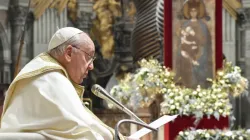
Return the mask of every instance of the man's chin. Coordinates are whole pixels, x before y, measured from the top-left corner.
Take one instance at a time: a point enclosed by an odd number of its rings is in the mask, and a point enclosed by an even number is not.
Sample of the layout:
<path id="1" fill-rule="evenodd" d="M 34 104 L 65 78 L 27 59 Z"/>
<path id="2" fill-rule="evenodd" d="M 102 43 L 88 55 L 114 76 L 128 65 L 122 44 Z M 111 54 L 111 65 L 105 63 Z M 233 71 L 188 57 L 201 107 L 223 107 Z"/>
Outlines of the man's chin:
<path id="1" fill-rule="evenodd" d="M 84 79 L 79 79 L 74 81 L 74 80 L 72 81 L 76 84 L 80 84 L 78 85 L 82 84 L 83 80 Z"/>
<path id="2" fill-rule="evenodd" d="M 83 82 L 83 78 L 81 79 L 80 79 L 78 84 L 81 84 Z"/>

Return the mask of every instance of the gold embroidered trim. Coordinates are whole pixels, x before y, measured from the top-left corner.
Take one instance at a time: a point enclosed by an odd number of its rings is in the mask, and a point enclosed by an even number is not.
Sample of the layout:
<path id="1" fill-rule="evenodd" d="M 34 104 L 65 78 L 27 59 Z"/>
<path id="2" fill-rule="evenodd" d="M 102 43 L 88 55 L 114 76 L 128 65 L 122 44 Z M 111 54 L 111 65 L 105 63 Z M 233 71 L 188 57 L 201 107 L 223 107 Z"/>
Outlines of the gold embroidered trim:
<path id="1" fill-rule="evenodd" d="M 32 77 L 33 76 L 44 73 L 50 71 L 57 70 L 61 70 L 61 68 L 57 66 L 46 66 L 42 68 L 31 72 L 26 73 L 16 77 L 10 86 L 8 90 L 8 95 L 7 93 L 6 97 L 4 101 L 4 104 L 2 113 L 2 117 L 5 112 L 8 106 L 10 101 L 13 94 L 13 92 L 16 86 L 16 83 L 20 80 Z"/>
<path id="2" fill-rule="evenodd" d="M 72 82 L 73 85 L 75 89 L 81 100 L 83 100 L 84 88 L 85 90 L 84 86 L 81 86 Z"/>

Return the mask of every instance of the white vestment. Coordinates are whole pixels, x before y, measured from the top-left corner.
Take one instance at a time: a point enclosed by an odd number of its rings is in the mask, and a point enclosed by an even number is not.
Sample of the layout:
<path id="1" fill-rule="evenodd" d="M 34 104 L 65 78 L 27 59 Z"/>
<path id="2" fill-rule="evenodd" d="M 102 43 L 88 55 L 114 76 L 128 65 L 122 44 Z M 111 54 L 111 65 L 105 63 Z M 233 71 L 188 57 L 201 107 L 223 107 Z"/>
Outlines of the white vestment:
<path id="1" fill-rule="evenodd" d="M 78 95 L 83 92 L 83 88 L 78 85 L 72 83 L 69 79 L 67 73 L 63 67 L 59 65 L 56 61 L 47 54 L 43 53 L 34 59 L 24 67 L 14 80 L 7 91 L 1 121 L 1 131 L 22 132 L 34 132 L 39 133 L 51 139 L 71 139 L 94 140 L 112 140 L 114 135 L 113 130 L 104 124 L 87 108 L 81 104 L 82 102 Z"/>

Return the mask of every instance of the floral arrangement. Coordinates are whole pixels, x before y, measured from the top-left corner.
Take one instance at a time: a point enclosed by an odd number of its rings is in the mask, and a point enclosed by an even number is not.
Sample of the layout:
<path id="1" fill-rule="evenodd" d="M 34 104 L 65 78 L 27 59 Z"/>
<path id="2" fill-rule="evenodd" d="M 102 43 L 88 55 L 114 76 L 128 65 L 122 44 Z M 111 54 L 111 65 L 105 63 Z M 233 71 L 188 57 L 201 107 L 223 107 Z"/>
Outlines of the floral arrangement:
<path id="1" fill-rule="evenodd" d="M 177 86 L 173 89 L 169 89 L 164 95 L 164 101 L 161 105 L 161 114 L 174 114 L 187 115 L 187 116 L 191 115 L 195 115 L 196 118 L 199 119 L 206 115 L 209 117 L 212 115 L 217 119 L 221 116 L 229 116 L 231 112 L 232 108 L 229 100 L 229 96 L 237 97 L 242 94 L 247 94 L 248 82 L 245 78 L 241 76 L 240 72 L 241 72 L 240 68 L 236 66 L 232 66 L 232 64 L 228 62 L 225 65 L 223 69 L 218 71 L 215 79 L 207 79 L 212 82 L 211 88 L 203 89 L 199 86 L 195 89 L 182 88 Z"/>
<path id="2" fill-rule="evenodd" d="M 174 80 L 174 73 L 170 72 L 170 70 L 160 64 L 157 60 L 153 59 L 148 60 L 144 59 L 142 59 L 142 60 L 138 62 L 140 68 L 139 68 L 134 72 L 136 73 L 127 73 L 124 79 L 120 80 L 118 85 L 115 85 L 111 90 L 110 94 L 120 102 L 130 108 L 134 110 L 135 110 L 140 107 L 147 107 L 154 99 L 157 94 L 161 94 L 165 93 L 167 88 L 174 88 L 175 85 Z M 108 105 L 111 109 L 113 106 L 112 104 L 108 104 Z"/>
<path id="3" fill-rule="evenodd" d="M 234 66 L 230 63 L 226 63 L 223 69 L 217 72 L 215 79 L 208 79 L 211 83 L 211 87 L 206 89 L 201 88 L 198 84 L 197 89 L 192 89 L 186 88 L 176 85 L 174 80 L 175 74 L 171 70 L 160 64 L 157 60 L 153 59 L 145 60 L 147 59 L 143 59 L 138 62 L 139 68 L 133 73 L 128 73 L 124 79 L 120 80 L 119 84 L 113 87 L 111 91 L 112 96 L 122 103 L 126 105 L 126 106 L 135 110 L 139 107 L 147 107 L 154 99 L 156 95 L 163 95 L 164 100 L 161 104 L 161 115 L 166 114 L 173 115 L 171 114 L 190 115 L 195 115 L 196 118 L 201 118 L 206 114 L 209 118 L 212 114 L 215 118 L 219 119 L 220 116 L 226 116 L 230 115 L 232 108 L 229 100 L 229 96 L 236 97 L 242 94 L 247 94 L 248 82 L 245 78 L 240 75 L 240 67 Z"/>
<path id="4" fill-rule="evenodd" d="M 192 130 L 180 131 L 176 139 L 179 140 L 195 140 L 199 139 L 216 140 L 246 140 L 250 139 L 250 133 L 244 130 L 231 130 L 233 131 L 227 130 L 222 130 L 216 129 L 218 130 L 212 129 L 199 129 L 197 130 Z"/>

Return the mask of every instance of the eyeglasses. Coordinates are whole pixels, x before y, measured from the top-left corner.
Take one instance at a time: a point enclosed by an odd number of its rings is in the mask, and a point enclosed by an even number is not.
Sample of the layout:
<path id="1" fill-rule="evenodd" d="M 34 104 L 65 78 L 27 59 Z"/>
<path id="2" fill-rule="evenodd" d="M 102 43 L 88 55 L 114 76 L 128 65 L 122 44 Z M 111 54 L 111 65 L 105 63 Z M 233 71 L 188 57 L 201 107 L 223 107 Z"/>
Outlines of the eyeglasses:
<path id="1" fill-rule="evenodd" d="M 80 47 L 72 46 L 75 48 L 83 52 L 88 55 L 89 59 L 88 62 L 91 63 L 96 59 L 96 57 L 91 55 L 88 53 L 79 48 Z"/>

